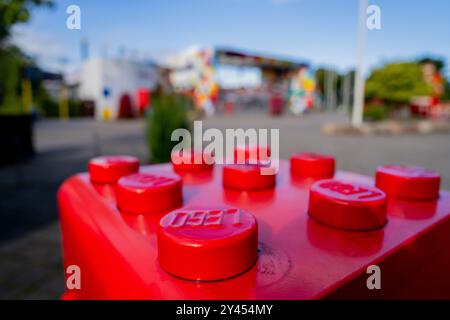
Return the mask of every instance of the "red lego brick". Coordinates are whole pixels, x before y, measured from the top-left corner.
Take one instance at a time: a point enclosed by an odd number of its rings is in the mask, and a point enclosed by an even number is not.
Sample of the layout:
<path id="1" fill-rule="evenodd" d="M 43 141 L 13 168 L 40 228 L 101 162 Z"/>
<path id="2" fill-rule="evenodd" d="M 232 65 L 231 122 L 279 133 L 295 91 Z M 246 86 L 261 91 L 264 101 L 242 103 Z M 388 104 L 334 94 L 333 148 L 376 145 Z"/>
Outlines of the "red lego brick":
<path id="1" fill-rule="evenodd" d="M 240 164 L 234 165 L 225 165 L 223 168 L 223 184 L 225 188 L 240 190 L 255 191 L 274 188 L 275 185 L 276 175 L 263 175 L 261 172 L 262 165 Z"/>
<path id="2" fill-rule="evenodd" d="M 441 189 L 437 199 L 419 201 L 399 197 L 388 190 L 384 192 L 376 188 L 373 178 L 347 172 L 337 171 L 333 180 L 318 181 L 291 173 L 290 162 L 281 161 L 279 171 L 272 186 L 255 191 L 244 188 L 231 188 L 223 181 L 227 166 L 216 165 L 208 170 L 188 170 L 181 173 L 182 187 L 182 200 L 174 200 L 166 209 L 156 210 L 152 208 L 169 199 L 162 189 L 152 195 L 153 185 L 132 186 L 131 194 L 143 192 L 142 198 L 128 199 L 127 193 L 121 193 L 119 185 L 93 183 L 86 172 L 70 177 L 60 188 L 58 196 L 63 239 L 64 266 L 79 265 L 81 272 L 81 289 L 68 290 L 64 298 L 87 299 L 273 299 L 406 298 L 450 298 L 450 249 L 450 193 Z M 175 175 L 171 164 L 141 166 L 139 174 L 166 177 Z M 365 271 L 372 264 L 381 268 L 381 290 L 369 290 L 365 282 L 369 276 Z M 147 210 L 122 210 L 124 201 L 136 202 L 135 208 Z M 233 213 L 224 213 L 229 209 L 242 213 L 236 221 Z"/>
<path id="3" fill-rule="evenodd" d="M 120 177 L 134 173 L 136 173 L 139 169 L 139 161 L 137 158 L 129 156 L 105 156 L 101 157 L 94 158 L 90 161 L 88 166 L 91 180 L 95 183 L 115 183 Z"/>
<path id="4" fill-rule="evenodd" d="M 169 273 L 182 279 L 209 281 L 226 279 L 238 275 L 252 267 L 257 260 L 258 241 L 256 217 L 245 211 L 237 208 L 209 206 L 203 209 L 187 210 L 180 209 L 172 212 L 162 218 L 158 228 L 158 258 L 162 268 Z"/>
<path id="5" fill-rule="evenodd" d="M 335 166 L 335 159 L 331 156 L 305 152 L 303 153 L 295 154 L 291 157 L 290 162 L 291 173 L 296 176 L 301 177 L 324 178 L 331 178 L 334 176 Z"/>
<path id="6" fill-rule="evenodd" d="M 386 165 L 378 168 L 376 172 L 376 185 L 387 193 L 399 197 L 414 200 L 432 200 L 438 198 L 439 196 L 440 177 L 438 173 L 432 170 L 419 167 L 411 167 L 396 165 Z"/>
<path id="7" fill-rule="evenodd" d="M 308 212 L 310 216 L 322 223 L 338 229 L 363 231 L 376 229 L 384 226 L 387 220 L 386 215 L 386 207 L 387 199 L 385 193 L 379 189 L 374 187 L 358 183 L 343 182 L 331 179 L 325 179 L 317 182 L 312 185 L 310 189 L 309 208 Z"/>

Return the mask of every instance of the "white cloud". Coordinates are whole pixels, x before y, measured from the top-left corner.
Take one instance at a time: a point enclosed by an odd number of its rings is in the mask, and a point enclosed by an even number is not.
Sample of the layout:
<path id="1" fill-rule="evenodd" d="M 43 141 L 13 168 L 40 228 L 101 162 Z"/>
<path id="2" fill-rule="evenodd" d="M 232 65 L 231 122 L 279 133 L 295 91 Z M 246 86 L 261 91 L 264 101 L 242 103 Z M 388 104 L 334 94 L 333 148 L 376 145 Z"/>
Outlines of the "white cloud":
<path id="1" fill-rule="evenodd" d="M 65 71 L 74 67 L 75 66 L 71 66 L 70 62 L 67 56 L 67 51 L 62 41 L 55 34 L 38 31 L 26 26 L 16 26 L 13 30 L 11 40 L 13 44 L 19 47 L 28 55 L 35 59 L 39 66 L 49 71 L 57 72 L 61 71 Z"/>

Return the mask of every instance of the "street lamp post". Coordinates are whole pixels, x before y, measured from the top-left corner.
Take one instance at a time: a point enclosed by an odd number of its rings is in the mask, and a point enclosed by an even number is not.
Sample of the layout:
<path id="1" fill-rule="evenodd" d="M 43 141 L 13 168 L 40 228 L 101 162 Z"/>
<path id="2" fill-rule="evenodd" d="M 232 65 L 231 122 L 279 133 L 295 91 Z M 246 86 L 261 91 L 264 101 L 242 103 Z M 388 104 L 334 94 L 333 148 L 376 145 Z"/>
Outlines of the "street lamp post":
<path id="1" fill-rule="evenodd" d="M 368 1 L 366 0 L 360 0 L 359 3 L 358 31 L 357 38 L 357 62 L 355 76 L 354 98 L 352 116 L 352 125 L 355 127 L 360 127 L 363 122 L 364 92 L 364 78 L 363 74 L 364 70 L 365 37 L 366 29 L 366 12 Z"/>

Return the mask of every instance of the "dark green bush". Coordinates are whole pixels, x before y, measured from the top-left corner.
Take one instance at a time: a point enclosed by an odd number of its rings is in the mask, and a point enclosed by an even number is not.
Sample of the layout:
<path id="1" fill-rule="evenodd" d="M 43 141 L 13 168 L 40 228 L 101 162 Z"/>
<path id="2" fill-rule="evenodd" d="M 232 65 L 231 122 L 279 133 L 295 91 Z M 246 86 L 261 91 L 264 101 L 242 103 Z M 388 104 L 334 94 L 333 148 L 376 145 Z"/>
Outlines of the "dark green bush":
<path id="1" fill-rule="evenodd" d="M 171 141 L 171 135 L 174 130 L 178 128 L 190 129 L 187 113 L 189 108 L 191 108 L 191 104 L 189 100 L 183 96 L 172 94 L 158 94 L 152 97 L 152 104 L 147 117 L 147 142 L 151 156 L 151 161 L 154 163 L 170 162 L 171 149 L 179 142 L 175 141 Z"/>
<path id="2" fill-rule="evenodd" d="M 385 105 L 370 105 L 370 104 L 365 106 L 364 111 L 364 118 L 365 120 L 374 121 L 378 121 L 383 120 L 387 118 L 389 113 L 389 108 Z"/>

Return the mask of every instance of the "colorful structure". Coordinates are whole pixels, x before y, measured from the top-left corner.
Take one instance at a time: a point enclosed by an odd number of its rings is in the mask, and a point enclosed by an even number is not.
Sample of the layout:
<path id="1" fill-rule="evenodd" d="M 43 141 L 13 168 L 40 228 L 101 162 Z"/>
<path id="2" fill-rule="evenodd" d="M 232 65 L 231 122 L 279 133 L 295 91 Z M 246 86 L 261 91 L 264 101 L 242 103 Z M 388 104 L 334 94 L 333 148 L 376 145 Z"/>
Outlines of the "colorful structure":
<path id="1" fill-rule="evenodd" d="M 315 81 L 313 74 L 307 67 L 303 67 L 296 70 L 290 78 L 289 85 L 289 106 L 291 110 L 294 114 L 299 114 L 303 113 L 307 109 L 314 107 Z"/>
<path id="2" fill-rule="evenodd" d="M 253 54 L 238 50 L 223 48 L 197 48 L 193 47 L 169 59 L 169 65 L 172 70 L 170 76 L 171 81 L 176 90 L 192 92 L 196 107 L 204 110 L 206 114 L 211 114 L 217 105 L 222 90 L 237 91 L 247 88 L 257 88 L 270 92 L 274 90 L 283 91 L 284 97 L 293 113 L 300 114 L 314 105 L 315 80 L 307 63 L 298 61 L 275 58 L 265 55 Z M 224 78 L 219 75 L 227 68 L 235 68 L 237 74 L 228 73 Z M 250 70 L 257 76 L 244 77 L 238 70 Z"/>

